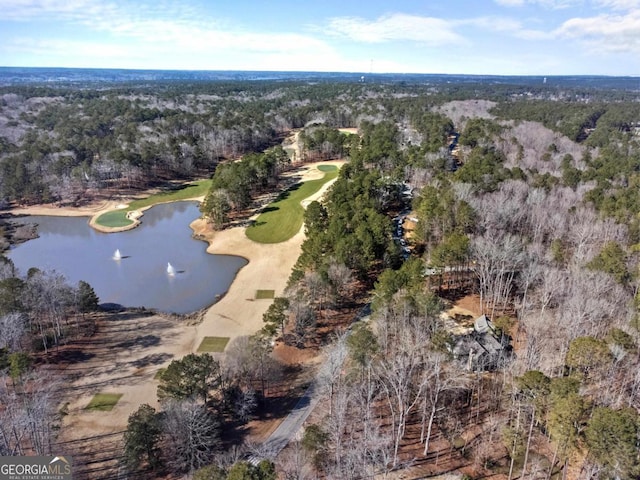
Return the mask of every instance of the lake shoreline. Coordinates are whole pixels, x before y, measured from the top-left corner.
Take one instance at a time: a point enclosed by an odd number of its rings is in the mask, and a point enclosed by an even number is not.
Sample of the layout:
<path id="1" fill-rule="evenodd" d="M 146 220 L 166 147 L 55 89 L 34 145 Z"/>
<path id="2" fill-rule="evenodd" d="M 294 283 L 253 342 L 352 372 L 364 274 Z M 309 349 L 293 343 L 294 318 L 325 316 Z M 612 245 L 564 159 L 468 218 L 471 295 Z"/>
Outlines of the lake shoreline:
<path id="1" fill-rule="evenodd" d="M 208 336 L 222 336 L 233 338 L 243 335 L 251 335 L 262 328 L 262 317 L 271 301 L 255 300 L 255 291 L 260 290 L 273 290 L 275 296 L 283 295 L 290 274 L 301 252 L 301 248 L 304 237 L 304 227 L 288 241 L 274 244 L 261 244 L 246 238 L 244 226 L 233 227 L 216 232 L 204 219 L 200 218 L 191 222 L 192 235 L 195 239 L 208 242 L 207 253 L 216 255 L 231 255 L 244 258 L 248 263 L 237 271 L 226 292 L 208 307 L 203 307 L 202 321 L 198 327 L 198 340 Z M 40 205 L 10 209 L 9 213 L 24 215 L 38 215 L 84 217 L 96 218 L 106 212 L 121 208 L 127 200 L 120 199 L 100 202 L 80 207 L 65 207 Z M 302 165 L 296 173 L 301 175 L 301 181 L 315 180 L 325 175 L 316 167 L 322 164 L 335 165 L 339 168 L 344 164 L 344 160 L 318 162 Z M 302 203 L 306 206 L 311 201 L 319 199 L 334 181 L 330 181 Z M 202 201 L 202 197 L 196 197 L 189 201 Z M 200 341 L 195 341 L 196 349 Z"/>
<path id="2" fill-rule="evenodd" d="M 48 271 L 54 271 L 65 276 L 68 284 L 73 285 L 82 279 L 92 286 L 102 302 L 118 304 L 127 307 L 143 307 L 160 312 L 186 314 L 212 305 L 228 290 L 238 270 L 247 264 L 248 259 L 237 255 L 212 255 L 206 251 L 208 244 L 194 236 L 189 224 L 200 215 L 197 201 L 159 204 L 146 213 L 143 227 L 115 236 L 101 233 L 89 227 L 85 217 L 36 216 L 19 218 L 19 222 L 38 223 L 39 238 L 11 249 L 6 255 L 22 273 L 33 267 Z M 174 267 L 174 274 L 168 270 L 168 263 Z"/>

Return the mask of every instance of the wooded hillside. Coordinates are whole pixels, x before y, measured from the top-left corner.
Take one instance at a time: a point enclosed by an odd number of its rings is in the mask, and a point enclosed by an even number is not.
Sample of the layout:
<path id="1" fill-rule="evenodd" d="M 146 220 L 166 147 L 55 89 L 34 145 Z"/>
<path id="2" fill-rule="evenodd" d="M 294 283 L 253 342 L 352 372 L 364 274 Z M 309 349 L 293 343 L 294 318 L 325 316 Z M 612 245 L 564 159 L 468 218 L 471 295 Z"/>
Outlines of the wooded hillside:
<path id="1" fill-rule="evenodd" d="M 306 239 L 284 298 L 276 299 L 264 318 L 266 327 L 251 340 L 265 356 L 275 338 L 290 347 L 323 352 L 318 378 L 323 399 L 303 438 L 278 457 L 277 469 L 288 478 L 361 478 L 400 469 L 413 469 L 415 477 L 453 470 L 472 478 L 632 478 L 640 476 L 640 326 L 638 320 L 640 220 L 640 106 L 638 92 L 503 85 L 324 84 L 249 82 L 245 83 L 165 84 L 98 89 L 7 87 L 0 91 L 0 194 L 5 204 L 43 202 L 77 203 L 106 191 L 141 188 L 171 179 L 214 176 L 202 213 L 219 229 L 228 224 L 230 212 L 241 216 L 256 196 L 278 186 L 278 174 L 294 160 L 279 146 L 284 134 L 297 127 L 308 158 L 346 157 L 348 162 L 322 202 L 311 202 L 305 213 Z M 3 372 L 2 403 L 15 406 L 34 352 L 56 344 L 93 305 L 90 286 L 69 287 L 49 273 L 36 271 L 20 278 L 7 263 L 0 271 L 0 367 Z M 191 398 L 188 393 L 166 395 L 193 403 L 167 404 L 165 421 L 179 419 L 220 404 L 233 411 L 247 421 L 260 407 L 251 400 L 267 377 L 239 369 L 228 393 L 217 369 L 215 385 Z M 230 467 L 212 454 L 196 456 L 183 452 L 170 471 L 192 472 L 213 462 L 226 476 Z M 475 304 L 481 323 L 445 312 L 462 299 Z M 133 455 L 132 468 L 155 468 L 158 453 L 155 449 Z M 342 311 L 357 312 L 368 303 L 372 310 L 368 320 L 332 322 Z M 15 451 L 14 432 L 0 429 L 0 454 Z M 8 422 L 23 415 L 18 407 L 0 412 Z M 179 449 L 179 438 L 162 443 L 165 453 Z M 358 127 L 358 135 L 343 135 L 338 127 Z M 45 300 L 53 290 L 61 305 Z M 172 378 L 162 376 L 168 393 Z M 152 427 L 155 412 L 145 412 Z"/>

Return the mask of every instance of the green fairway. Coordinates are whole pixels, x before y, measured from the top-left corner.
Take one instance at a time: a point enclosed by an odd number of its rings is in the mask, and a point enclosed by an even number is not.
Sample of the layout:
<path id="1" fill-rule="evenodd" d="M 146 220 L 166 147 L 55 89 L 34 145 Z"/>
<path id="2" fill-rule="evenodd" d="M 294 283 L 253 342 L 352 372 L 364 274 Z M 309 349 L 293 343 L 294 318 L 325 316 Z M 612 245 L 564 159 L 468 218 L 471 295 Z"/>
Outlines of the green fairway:
<path id="1" fill-rule="evenodd" d="M 131 220 L 126 217 L 126 213 L 130 210 L 128 209 L 123 209 L 121 210 L 116 210 L 107 212 L 103 214 L 96 219 L 96 223 L 108 227 L 122 227 L 130 225 L 133 223 Z"/>
<path id="2" fill-rule="evenodd" d="M 302 227 L 304 211 L 301 202 L 318 191 L 327 182 L 337 177 L 339 169 L 334 165 L 321 165 L 317 168 L 326 173 L 322 179 L 308 181 L 303 183 L 297 184 L 281 194 L 276 201 L 269 205 L 257 218 L 254 224 L 247 228 L 246 233 L 247 237 L 254 241 L 261 243 L 280 243 L 293 237 Z"/>
<path id="3" fill-rule="evenodd" d="M 161 203 L 184 200 L 198 197 L 206 195 L 211 184 L 211 179 L 193 182 L 177 188 L 155 194 L 143 199 L 133 201 L 127 208 L 106 212 L 97 218 L 96 223 L 106 227 L 121 227 L 130 225 L 134 222 L 125 217 L 128 212 Z"/>
<path id="4" fill-rule="evenodd" d="M 213 352 L 218 353 L 223 352 L 226 346 L 230 339 L 227 337 L 212 337 L 207 336 L 203 340 L 197 350 L 197 352 L 202 353 L 211 353 Z"/>
<path id="5" fill-rule="evenodd" d="M 85 407 L 87 410 L 102 411 L 111 411 L 117 403 L 123 394 L 105 393 L 97 393 L 92 399 L 89 404 Z"/>

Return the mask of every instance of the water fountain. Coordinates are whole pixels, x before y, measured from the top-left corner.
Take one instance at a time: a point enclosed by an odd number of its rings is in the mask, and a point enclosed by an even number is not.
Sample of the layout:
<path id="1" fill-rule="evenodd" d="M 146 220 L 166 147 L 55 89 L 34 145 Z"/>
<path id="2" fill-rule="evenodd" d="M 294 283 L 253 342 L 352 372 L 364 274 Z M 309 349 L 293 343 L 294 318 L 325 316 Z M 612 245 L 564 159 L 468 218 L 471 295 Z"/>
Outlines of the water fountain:
<path id="1" fill-rule="evenodd" d="M 121 260 L 122 258 L 122 257 L 121 253 L 119 249 L 116 249 L 114 253 L 112 258 L 115 260 Z"/>
<path id="2" fill-rule="evenodd" d="M 169 263 L 167 263 L 167 274 L 170 276 L 175 276 L 176 272 L 175 268 Z"/>
<path id="3" fill-rule="evenodd" d="M 70 283 L 76 284 L 80 279 L 90 283 L 102 303 L 115 303 L 128 307 L 146 306 L 162 312 L 189 313 L 208 307 L 227 291 L 237 272 L 246 262 L 244 258 L 207 253 L 202 242 L 194 239 L 189 224 L 200 215 L 197 203 L 179 202 L 178 203 L 157 205 L 145 212 L 147 219 L 144 225 L 125 233 L 101 234 L 90 227 L 84 217 L 24 217 L 23 222 L 37 223 L 40 237 L 20 244 L 6 252 L 21 272 L 26 272 L 33 266 L 55 270 L 66 277 Z M 168 275 L 168 261 L 175 268 L 175 275 Z M 119 250 L 121 259 L 116 261 L 116 246 Z M 0 326 L 0 336 L 4 332 Z"/>

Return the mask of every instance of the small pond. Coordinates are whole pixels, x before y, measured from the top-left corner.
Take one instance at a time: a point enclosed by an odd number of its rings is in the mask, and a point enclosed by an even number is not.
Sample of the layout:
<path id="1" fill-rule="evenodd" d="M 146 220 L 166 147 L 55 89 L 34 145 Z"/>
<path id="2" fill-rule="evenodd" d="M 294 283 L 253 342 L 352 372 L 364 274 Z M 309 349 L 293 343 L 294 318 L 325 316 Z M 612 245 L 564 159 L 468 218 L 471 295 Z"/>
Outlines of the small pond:
<path id="1" fill-rule="evenodd" d="M 86 281 L 94 288 L 102 303 L 114 303 L 129 307 L 144 307 L 172 313 L 189 313 L 209 306 L 228 290 L 239 269 L 248 262 L 243 257 L 224 255 L 213 255 L 206 253 L 207 243 L 193 239 L 189 224 L 201 215 L 196 202 L 176 202 L 154 206 L 145 212 L 140 227 L 125 232 L 105 234 L 91 228 L 86 217 L 29 216 L 19 219 L 25 223 L 37 223 L 39 237 L 12 248 L 7 255 L 24 276 L 30 267 L 61 272 L 74 286 L 80 280 Z M 114 259 L 116 250 L 120 251 L 121 259 Z"/>

